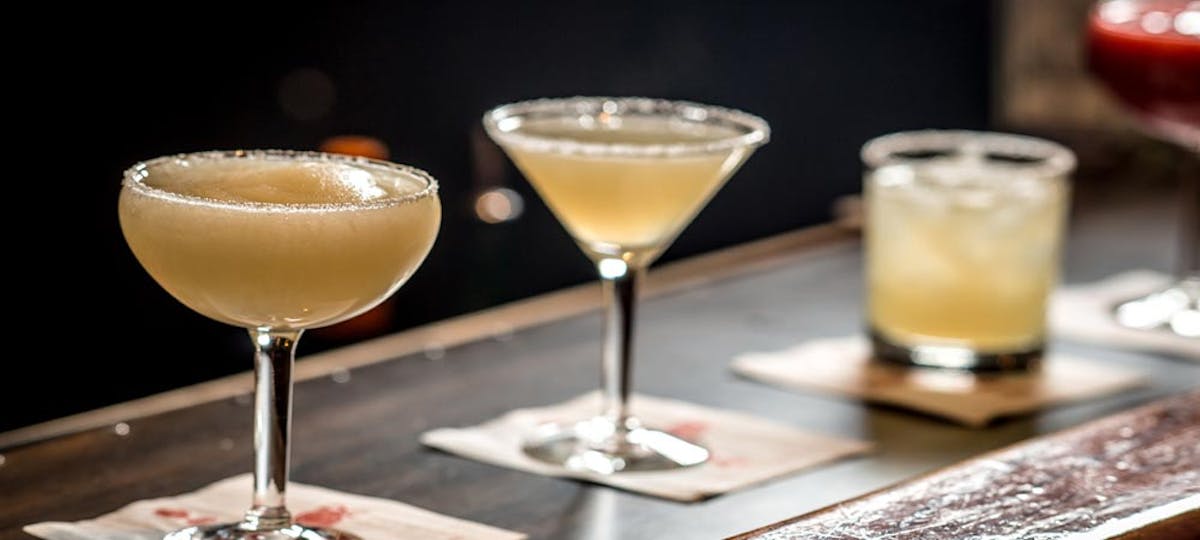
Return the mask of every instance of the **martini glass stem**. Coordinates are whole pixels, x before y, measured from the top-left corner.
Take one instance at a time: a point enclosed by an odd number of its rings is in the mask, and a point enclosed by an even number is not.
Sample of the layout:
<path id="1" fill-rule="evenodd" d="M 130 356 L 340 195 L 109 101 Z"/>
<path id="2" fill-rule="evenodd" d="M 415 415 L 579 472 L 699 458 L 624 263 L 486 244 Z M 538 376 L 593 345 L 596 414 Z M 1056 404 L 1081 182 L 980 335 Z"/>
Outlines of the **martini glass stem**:
<path id="1" fill-rule="evenodd" d="M 242 528 L 254 531 L 273 531 L 291 526 L 291 516 L 284 504 L 288 477 L 292 398 L 292 371 L 296 343 L 301 334 L 301 330 L 277 330 L 261 327 L 249 330 L 255 347 L 255 458 L 253 507 L 246 512 Z"/>
<path id="2" fill-rule="evenodd" d="M 604 392 L 604 417 L 611 421 L 618 434 L 632 429 L 627 404 L 631 385 L 633 353 L 633 330 L 638 283 L 641 270 L 629 267 L 622 259 L 610 258 L 601 260 L 598 265 L 604 291 L 606 308 L 603 345 L 602 380 Z"/>

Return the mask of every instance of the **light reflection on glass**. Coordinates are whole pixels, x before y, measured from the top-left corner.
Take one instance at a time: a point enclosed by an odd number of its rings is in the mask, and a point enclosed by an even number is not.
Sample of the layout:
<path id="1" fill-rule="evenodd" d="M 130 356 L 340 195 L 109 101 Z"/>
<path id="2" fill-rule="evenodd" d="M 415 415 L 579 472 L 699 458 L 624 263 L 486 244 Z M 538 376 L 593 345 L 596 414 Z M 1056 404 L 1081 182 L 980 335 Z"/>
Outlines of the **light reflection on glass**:
<path id="1" fill-rule="evenodd" d="M 1200 337 L 1200 312 L 1188 308 L 1190 299 L 1183 289 L 1174 288 L 1149 295 L 1139 300 L 1123 303 L 1116 308 L 1115 315 L 1119 323 L 1130 328 L 1149 329 L 1165 324 L 1169 325 L 1177 334 L 1187 337 Z M 1171 318 L 1164 321 L 1164 316 Z"/>
<path id="2" fill-rule="evenodd" d="M 1172 319 L 1170 324 L 1173 331 L 1182 336 L 1187 337 L 1200 338 L 1200 311 L 1192 310 L 1177 312 Z"/>
<path id="3" fill-rule="evenodd" d="M 1100 16 L 1106 21 L 1115 24 L 1123 24 L 1134 20 L 1136 16 L 1137 10 L 1133 3 L 1127 0 L 1115 0 L 1117 1 L 1106 2 L 1100 6 Z"/>
<path id="4" fill-rule="evenodd" d="M 1184 35 L 1196 36 L 1200 36 L 1200 3 L 1194 3 L 1189 6 L 1188 10 L 1177 15 L 1174 22 L 1174 27 L 1177 32 Z"/>
<path id="5" fill-rule="evenodd" d="M 951 394 L 964 394 L 974 391 L 978 381 L 977 376 L 973 373 L 966 371 L 938 370 L 925 369 L 909 369 L 905 376 L 914 384 L 926 390 Z"/>
<path id="6" fill-rule="evenodd" d="M 1166 32 L 1172 28 L 1172 17 L 1165 12 L 1153 11 L 1145 14 L 1140 22 L 1142 29 L 1151 34 L 1161 34 Z"/>
<path id="7" fill-rule="evenodd" d="M 603 259 L 597 264 L 600 276 L 606 279 L 616 279 L 625 276 L 628 271 L 628 265 L 621 259 L 610 258 Z"/>

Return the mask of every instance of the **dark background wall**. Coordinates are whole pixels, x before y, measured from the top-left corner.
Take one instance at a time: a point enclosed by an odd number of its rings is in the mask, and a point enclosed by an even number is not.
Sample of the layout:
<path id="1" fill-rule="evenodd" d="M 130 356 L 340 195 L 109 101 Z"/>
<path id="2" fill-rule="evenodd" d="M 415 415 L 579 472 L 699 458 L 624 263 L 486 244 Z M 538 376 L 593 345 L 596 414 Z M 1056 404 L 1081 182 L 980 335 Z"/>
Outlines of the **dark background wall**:
<path id="1" fill-rule="evenodd" d="M 171 8 L 186 18 L 148 11 L 73 11 L 56 18 L 26 22 L 67 53 L 43 54 L 37 42 L 14 54 L 8 82 L 22 94 L 8 104 L 25 120 L 9 126 L 23 143 L 12 179 L 41 196 L 30 207 L 36 218 L 16 220 L 6 266 L 16 274 L 13 313 L 20 315 L 11 340 L 34 346 L 29 356 L 11 353 L 0 389 L 0 431 L 249 369 L 249 343 L 243 331 L 209 321 L 176 303 L 143 272 L 125 246 L 117 225 L 116 202 L 121 171 L 137 160 L 175 152 L 238 147 L 316 148 L 328 136 L 351 133 L 374 136 L 388 145 L 393 160 L 425 168 L 441 181 L 445 218 L 437 244 L 421 271 L 397 294 L 395 316 L 382 331 L 401 329 L 593 279 L 588 263 L 511 166 L 479 132 L 478 117 L 492 105 L 527 98 L 584 94 L 680 98 L 744 109 L 769 119 L 774 139 L 750 160 L 662 258 L 669 260 L 826 220 L 834 197 L 858 190 L 857 148 L 868 138 L 891 131 L 925 127 L 986 128 L 990 64 L 990 4 L 963 0 L 732 2 L 395 2 L 374 0 L 285 9 L 212 3 Z M 504 185 L 523 195 L 527 210 L 515 221 L 487 225 L 471 210 L 480 188 Z M 301 355 L 347 342 L 343 338 L 308 334 L 301 343 Z"/>

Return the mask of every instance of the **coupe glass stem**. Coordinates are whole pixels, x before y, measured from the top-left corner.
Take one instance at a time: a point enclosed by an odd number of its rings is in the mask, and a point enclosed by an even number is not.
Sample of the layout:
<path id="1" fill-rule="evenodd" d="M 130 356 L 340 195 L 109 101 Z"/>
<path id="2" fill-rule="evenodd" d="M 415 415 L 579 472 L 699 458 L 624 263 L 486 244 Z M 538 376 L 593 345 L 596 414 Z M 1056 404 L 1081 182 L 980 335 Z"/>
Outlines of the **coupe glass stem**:
<path id="1" fill-rule="evenodd" d="M 611 421 L 618 434 L 633 428 L 627 406 L 631 382 L 633 354 L 633 329 L 637 288 L 641 270 L 629 267 L 622 259 L 611 258 L 599 260 L 598 267 L 604 290 L 606 310 L 604 329 L 602 372 L 604 395 L 604 417 Z"/>
<path id="2" fill-rule="evenodd" d="M 245 513 L 244 529 L 255 531 L 271 531 L 291 526 L 291 516 L 285 505 L 286 486 L 288 481 L 290 424 L 292 404 L 292 371 L 296 343 L 301 334 L 301 330 L 277 330 L 262 327 L 249 330 L 255 347 L 255 459 L 253 507 Z"/>

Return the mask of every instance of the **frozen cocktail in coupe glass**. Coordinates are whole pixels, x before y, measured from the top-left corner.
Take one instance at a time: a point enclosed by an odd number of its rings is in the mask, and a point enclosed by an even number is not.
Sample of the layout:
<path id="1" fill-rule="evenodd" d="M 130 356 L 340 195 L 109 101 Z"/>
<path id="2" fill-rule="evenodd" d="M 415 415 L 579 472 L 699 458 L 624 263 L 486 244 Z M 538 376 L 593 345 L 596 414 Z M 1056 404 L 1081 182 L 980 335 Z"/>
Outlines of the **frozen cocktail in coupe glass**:
<path id="1" fill-rule="evenodd" d="M 1200 156 L 1200 0 L 1106 0 L 1096 4 L 1087 23 L 1089 69 L 1133 115 L 1144 132 L 1185 148 L 1195 156 Z M 1200 338 L 1200 178 L 1194 167 L 1183 175 L 1179 199 L 1179 248 L 1175 282 L 1162 290 L 1117 305 L 1115 313 L 1118 323 L 1133 328 L 1148 329 L 1159 328 L 1183 337 Z"/>
<path id="2" fill-rule="evenodd" d="M 755 149 L 768 141 L 769 128 L 763 119 L 738 111 L 693 103 L 639 98 L 578 97 L 536 100 L 501 106 L 486 113 L 483 122 L 488 133 L 509 155 L 561 223 L 595 265 L 602 281 L 607 303 L 602 359 L 603 407 L 595 417 L 570 424 L 546 426 L 541 433 L 523 443 L 527 456 L 573 469 L 609 474 L 621 471 L 665 470 L 700 464 L 708 459 L 708 451 L 698 445 L 643 425 L 628 410 L 633 350 L 633 321 L 639 276 L 670 244 Z"/>
<path id="3" fill-rule="evenodd" d="M 167 534 L 167 540 L 233 539 L 355 539 L 347 533 L 303 527 L 294 523 L 285 505 L 288 465 L 294 347 L 303 330 L 333 324 L 366 311 L 392 294 L 410 277 L 427 255 L 438 232 L 441 214 L 436 181 L 423 171 L 382 161 L 312 152 L 268 151 L 199 152 L 163 157 L 138 164 L 126 171 L 119 200 L 120 223 L 128 245 L 147 272 L 175 298 L 206 317 L 248 329 L 255 351 L 255 461 L 252 505 L 240 523 L 193 527 Z"/>

